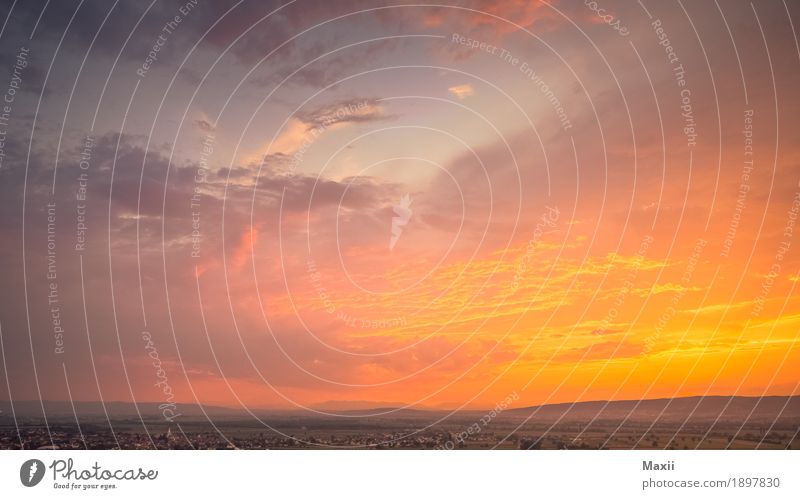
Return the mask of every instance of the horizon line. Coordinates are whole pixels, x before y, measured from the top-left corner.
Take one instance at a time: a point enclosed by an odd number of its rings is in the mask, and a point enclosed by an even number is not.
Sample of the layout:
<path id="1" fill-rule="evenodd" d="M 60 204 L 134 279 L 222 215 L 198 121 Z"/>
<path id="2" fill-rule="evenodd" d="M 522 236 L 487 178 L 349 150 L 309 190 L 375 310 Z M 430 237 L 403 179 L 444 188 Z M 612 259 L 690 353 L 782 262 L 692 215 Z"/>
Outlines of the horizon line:
<path id="1" fill-rule="evenodd" d="M 108 401 L 100 400 L 33 399 L 16 400 L 0 399 L 0 403 L 10 403 L 13 407 L 14 403 L 40 403 L 53 402 L 69 404 L 84 403 L 147 405 L 193 406 L 197 407 L 221 409 L 236 411 L 243 411 L 310 412 L 317 410 L 335 410 L 324 407 L 326 403 L 344 403 L 348 401 L 330 401 L 305 407 L 297 407 L 291 408 L 262 406 L 258 407 L 232 406 L 194 402 L 135 401 L 113 400 Z M 777 398 L 791 398 L 800 397 L 800 394 L 768 395 L 692 395 L 672 397 L 663 397 L 636 399 L 597 399 L 567 402 L 558 402 L 524 405 L 517 407 L 508 407 L 504 410 L 514 410 L 563 405 L 571 405 L 597 403 L 615 403 L 694 399 L 721 398 L 756 399 Z M 336 410 L 347 411 L 360 411 L 394 409 L 399 410 L 411 410 L 433 412 L 456 411 L 476 411 L 493 409 L 493 407 L 448 407 L 413 406 L 405 404 L 391 405 L 382 405 L 378 402 L 375 406 L 364 407 L 342 408 Z M 350 401 L 354 403 L 363 403 L 368 401 Z"/>

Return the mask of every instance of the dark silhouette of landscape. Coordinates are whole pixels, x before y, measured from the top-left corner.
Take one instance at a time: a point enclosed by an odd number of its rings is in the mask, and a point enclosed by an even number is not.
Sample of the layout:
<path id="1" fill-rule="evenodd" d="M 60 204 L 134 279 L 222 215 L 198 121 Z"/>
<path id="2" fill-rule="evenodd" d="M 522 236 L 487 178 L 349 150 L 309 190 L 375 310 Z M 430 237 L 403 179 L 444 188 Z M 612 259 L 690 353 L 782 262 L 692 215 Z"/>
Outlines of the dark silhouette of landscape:
<path id="1" fill-rule="evenodd" d="M 169 449 L 215 448 L 377 448 L 456 449 L 624 449 L 647 448 L 684 449 L 702 448 L 723 449 L 799 449 L 798 430 L 800 426 L 800 396 L 774 396 L 764 397 L 708 396 L 664 399 L 578 402 L 505 409 L 498 407 L 479 410 L 453 410 L 383 407 L 314 411 L 262 409 L 248 411 L 225 407 L 178 403 L 167 418 L 159 403 L 31 401 L 0 402 L 0 446 L 5 449 L 22 448 L 159 448 Z"/>

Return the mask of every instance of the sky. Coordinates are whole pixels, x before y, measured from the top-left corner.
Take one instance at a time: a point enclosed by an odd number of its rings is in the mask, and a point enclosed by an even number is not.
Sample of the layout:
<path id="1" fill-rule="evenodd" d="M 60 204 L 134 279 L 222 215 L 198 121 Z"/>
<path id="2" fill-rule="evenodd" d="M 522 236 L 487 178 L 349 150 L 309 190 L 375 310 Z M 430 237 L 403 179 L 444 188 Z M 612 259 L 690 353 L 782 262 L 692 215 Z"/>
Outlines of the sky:
<path id="1" fill-rule="evenodd" d="M 432 3 L 297 0 L 293 2 L 34 0 L 4 3 L 0 13 L 0 94 L 0 269 L 4 283 L 0 305 L 0 399 L 171 402 L 251 409 L 299 409 L 328 413 L 356 407 L 488 408 L 516 393 L 515 405 L 709 395 L 798 395 L 800 153 L 798 7 L 782 0 L 677 2 L 472 0 Z"/>

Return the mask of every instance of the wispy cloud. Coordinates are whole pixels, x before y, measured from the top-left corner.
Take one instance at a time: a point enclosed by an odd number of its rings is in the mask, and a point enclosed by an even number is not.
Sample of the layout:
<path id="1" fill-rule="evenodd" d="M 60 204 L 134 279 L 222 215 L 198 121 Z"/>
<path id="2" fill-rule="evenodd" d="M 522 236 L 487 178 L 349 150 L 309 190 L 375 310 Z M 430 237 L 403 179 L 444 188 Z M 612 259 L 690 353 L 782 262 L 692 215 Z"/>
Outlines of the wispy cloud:
<path id="1" fill-rule="evenodd" d="M 473 95 L 474 94 L 474 90 L 471 84 L 463 84 L 461 85 L 453 86 L 448 88 L 448 92 L 449 92 L 456 97 L 461 100 Z"/>

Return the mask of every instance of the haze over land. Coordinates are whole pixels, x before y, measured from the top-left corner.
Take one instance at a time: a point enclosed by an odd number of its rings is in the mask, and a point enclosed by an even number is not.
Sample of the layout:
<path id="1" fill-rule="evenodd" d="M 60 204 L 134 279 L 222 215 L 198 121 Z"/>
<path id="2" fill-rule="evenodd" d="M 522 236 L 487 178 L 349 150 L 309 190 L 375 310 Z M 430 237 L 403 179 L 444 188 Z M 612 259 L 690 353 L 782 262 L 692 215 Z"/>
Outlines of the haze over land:
<path id="1" fill-rule="evenodd" d="M 283 448 L 456 449 L 512 448 L 517 449 L 557 449 L 656 448 L 675 449 L 708 448 L 800 449 L 800 397 L 689 397 L 685 398 L 636 401 L 601 401 L 530 407 L 451 411 L 386 408 L 340 410 L 337 414 L 292 410 L 259 410 L 252 414 L 220 407 L 180 406 L 181 418 L 172 422 L 165 421 L 157 404 L 107 403 L 104 407 L 92 402 L 45 402 L 48 418 L 43 420 L 39 401 L 15 403 L 16 419 L 9 418 L 7 405 L 0 404 L 0 448 L 160 448 L 164 449 L 229 448 L 279 449 Z"/>

